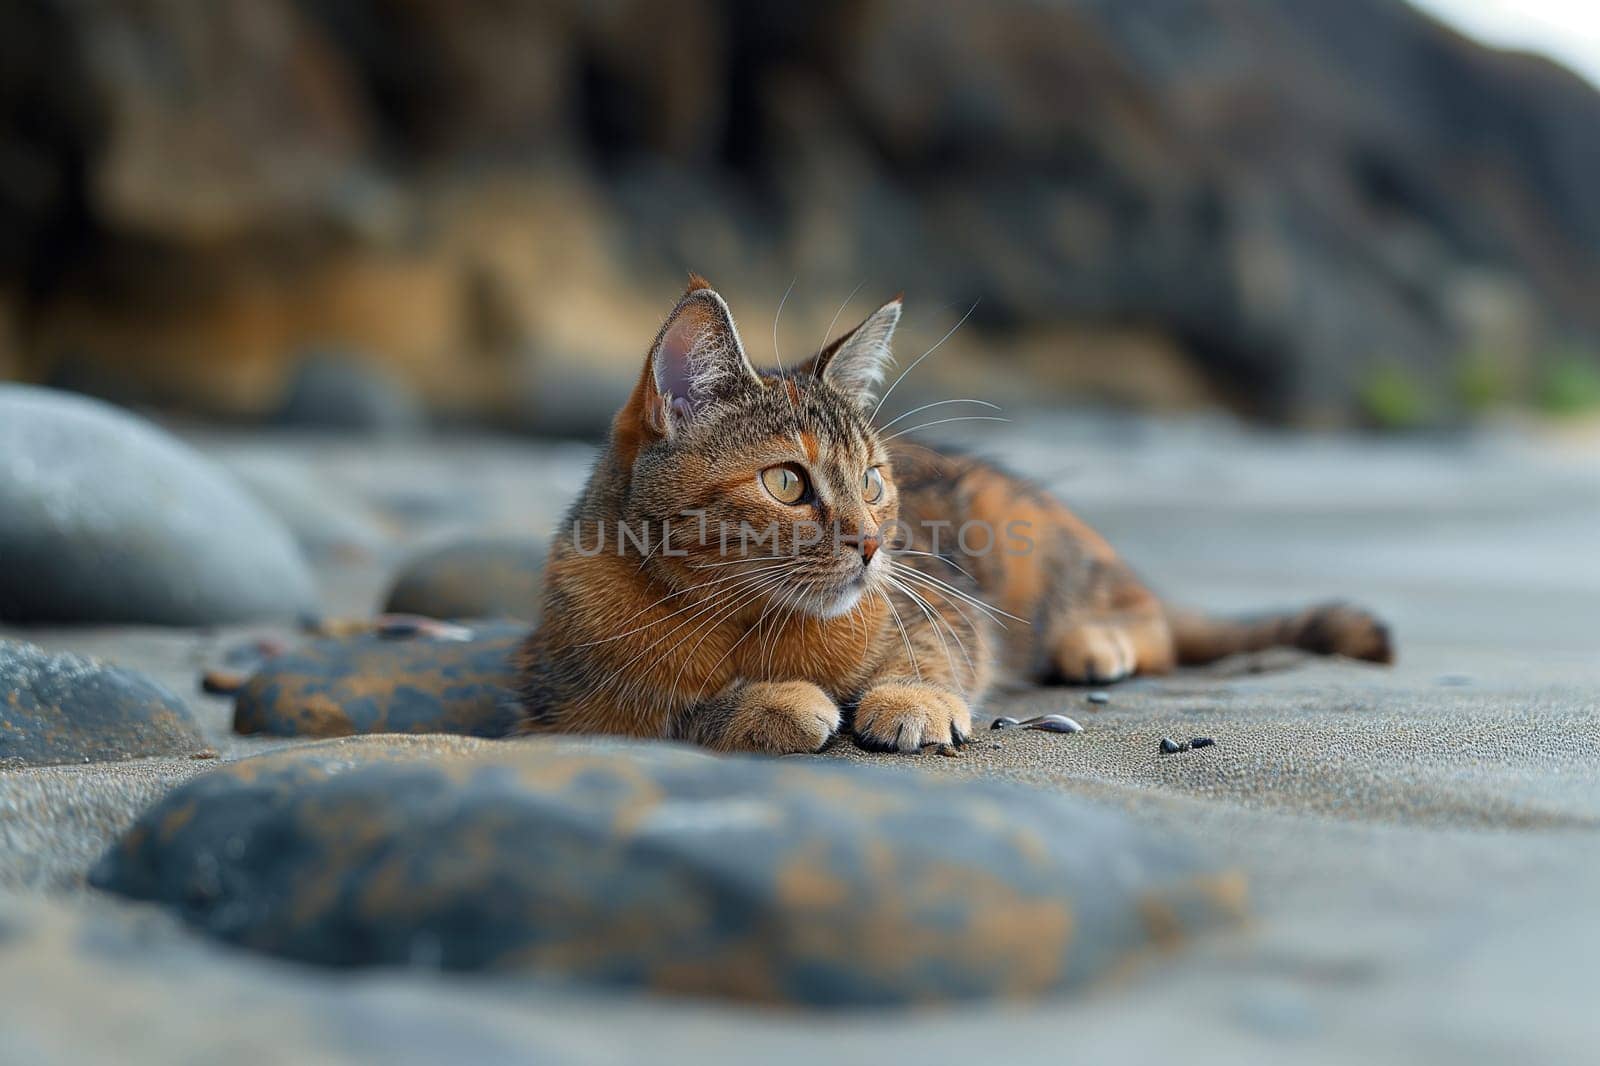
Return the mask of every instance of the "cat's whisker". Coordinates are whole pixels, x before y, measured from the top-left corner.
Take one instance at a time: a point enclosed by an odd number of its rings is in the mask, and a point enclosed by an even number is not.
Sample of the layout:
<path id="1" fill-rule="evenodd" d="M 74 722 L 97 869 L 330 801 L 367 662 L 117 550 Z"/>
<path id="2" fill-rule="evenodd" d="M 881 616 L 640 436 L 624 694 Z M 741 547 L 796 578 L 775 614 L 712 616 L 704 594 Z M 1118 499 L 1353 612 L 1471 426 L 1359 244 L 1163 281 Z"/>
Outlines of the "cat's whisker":
<path id="1" fill-rule="evenodd" d="M 977 632 L 978 626 L 968 614 L 960 601 L 950 599 L 949 595 L 945 595 L 932 587 L 924 586 L 922 591 L 929 595 L 938 595 L 939 599 L 954 611 L 969 631 Z M 973 656 L 966 654 L 966 643 L 961 634 L 955 630 L 955 624 L 935 607 L 934 612 L 949 631 L 962 652 L 962 658 L 966 660 L 966 667 L 975 673 L 977 668 L 973 666 Z M 933 602 L 928 600 L 929 607 L 934 607 Z M 927 599 L 925 594 L 922 599 Z"/>
<path id="2" fill-rule="evenodd" d="M 963 403 L 976 404 L 996 411 L 1004 409 L 998 405 L 984 400 L 968 398 L 953 398 L 925 404 L 902 413 L 878 428 L 879 432 L 887 429 L 903 419 L 932 408 L 954 404 Z"/>
<path id="3" fill-rule="evenodd" d="M 938 553 L 906 548 L 889 549 L 891 555 L 910 555 L 924 557 L 943 562 L 953 567 L 966 576 L 976 582 L 977 578 L 967 570 L 947 557 Z"/>
<path id="4" fill-rule="evenodd" d="M 901 575 L 921 583 L 925 587 L 937 588 L 948 594 L 956 597 L 987 614 L 1000 625 L 1002 629 L 1007 628 L 999 620 L 1002 616 L 1026 624 L 1030 624 L 1027 620 L 1008 613 L 946 582 L 920 571 L 905 568 L 900 571 Z"/>
<path id="5" fill-rule="evenodd" d="M 959 416 L 936 420 L 918 425 L 881 438 L 882 443 L 887 443 L 900 437 L 939 425 L 955 422 L 977 420 L 1010 423 L 1012 419 L 996 416 L 972 415 L 968 416 Z"/>
<path id="6" fill-rule="evenodd" d="M 772 627 L 763 641 L 765 652 L 763 659 L 763 675 L 771 677 L 773 658 L 777 650 L 778 636 L 782 631 L 781 624 L 792 617 L 794 608 L 806 592 L 809 584 L 802 582 L 798 582 L 783 598 L 782 616 L 774 620 Z"/>
<path id="7" fill-rule="evenodd" d="M 772 588 L 781 587 L 781 583 L 788 578 L 780 576 L 779 583 L 761 586 L 711 619 L 709 623 L 696 629 L 696 633 L 704 630 L 696 644 L 683 656 L 680 666 L 668 688 L 669 699 L 675 698 L 683 672 L 705 641 L 719 626 L 736 612 L 757 601 Z M 707 672 L 708 676 L 715 676 L 715 671 L 738 644 L 756 628 L 772 609 L 773 604 L 769 603 L 755 625 L 746 629 L 711 667 Z"/>
<path id="8" fill-rule="evenodd" d="M 1004 624 L 999 622 L 999 617 L 1005 617 L 1024 624 L 1031 624 L 1028 620 L 1009 613 L 986 602 L 932 575 L 908 567 L 901 570 L 902 575 L 925 584 L 940 588 L 990 615 L 1004 629 Z"/>
<path id="9" fill-rule="evenodd" d="M 642 609 L 639 613 L 650 610 L 669 600 L 701 588 L 758 576 L 768 570 L 775 570 L 780 568 L 775 566 L 755 572 L 727 575 L 698 583 L 665 595 Z M 617 640 L 652 627 L 698 605 L 690 604 L 661 618 L 627 631 L 593 641 L 572 645 L 577 648 L 593 646 Z"/>
<path id="10" fill-rule="evenodd" d="M 697 609 L 666 633 L 660 634 L 628 660 L 602 683 L 602 687 L 609 684 L 617 676 L 685 626 L 725 603 L 731 598 L 741 595 L 754 585 L 759 586 L 764 582 L 781 582 L 787 578 L 784 574 L 774 575 L 756 575 L 752 577 L 744 577 L 731 586 L 714 590 L 712 595 L 704 602 L 694 605 Z"/>
<path id="11" fill-rule="evenodd" d="M 910 599 L 919 609 L 940 642 L 946 658 L 951 673 L 955 674 L 955 668 L 948 644 L 936 621 L 936 613 L 923 597 L 919 595 L 909 587 L 891 578 L 891 583 Z"/>
<path id="12" fill-rule="evenodd" d="M 928 603 L 929 608 L 934 610 L 934 616 L 930 621 L 943 624 L 956 641 L 970 672 L 976 676 L 977 671 L 964 642 L 952 623 L 934 608 L 932 604 Z M 929 588 L 930 593 L 940 596 L 941 600 L 954 609 L 969 628 L 976 628 L 973 622 L 960 604 L 941 592 Z M 897 586 L 906 594 L 927 603 L 925 598 L 906 585 L 897 582 Z M 952 663 L 952 673 L 954 668 Z"/>
<path id="13" fill-rule="evenodd" d="M 797 560 L 802 557 L 798 555 L 774 555 L 768 556 L 740 557 L 735 559 L 716 563 L 696 564 L 690 564 L 691 569 L 707 569 L 738 565 L 742 563 L 781 560 Z"/>
<path id="14" fill-rule="evenodd" d="M 696 621 L 697 615 L 685 620 L 667 634 L 663 634 L 639 652 L 602 684 L 606 684 L 660 644 L 664 640 L 692 621 L 696 624 L 684 641 L 704 630 L 708 634 L 743 603 L 751 602 L 762 593 L 779 586 L 788 578 L 781 574 L 757 583 L 753 588 L 749 587 L 723 593 L 706 605 L 711 611 L 709 616 Z M 619 694 L 619 699 L 632 697 L 634 690 L 642 687 L 649 681 L 649 675 L 645 674 L 624 687 Z M 683 659 L 684 665 L 692 658 L 692 654 Z M 736 601 L 729 607 L 729 600 Z"/>
<path id="15" fill-rule="evenodd" d="M 978 304 L 977 300 L 972 305 L 957 323 L 931 347 L 906 367 L 880 398 L 868 419 L 869 423 L 875 421 L 884 404 L 897 386 L 918 365 L 936 351 L 954 334 L 973 312 Z"/>
<path id="16" fill-rule="evenodd" d="M 782 617 L 775 621 L 769 635 L 763 669 L 766 676 L 771 677 L 773 666 L 773 660 L 778 644 L 778 635 L 782 632 L 780 625 L 792 618 L 796 606 L 806 591 L 804 586 L 797 586 L 785 600 Z"/>
<path id="17" fill-rule="evenodd" d="M 955 641 L 967 665 L 970 677 L 977 677 L 978 671 L 965 644 L 955 626 L 943 613 L 936 611 L 939 620 L 946 628 Z M 958 615 L 969 630 L 974 629 L 974 624 L 957 603 L 952 605 L 946 597 L 945 602 L 953 607 Z"/>
<path id="18" fill-rule="evenodd" d="M 818 348 L 819 352 L 826 348 L 833 331 L 844 311 L 865 284 L 864 278 L 851 291 L 839 306 L 824 333 Z"/>
<path id="19" fill-rule="evenodd" d="M 880 591 L 878 593 L 890 610 L 919 683 L 922 679 L 922 674 L 907 632 L 899 613 L 889 596 Z"/>
<path id="20" fill-rule="evenodd" d="M 798 277 L 793 277 L 782 298 L 775 313 L 773 328 L 774 355 L 778 366 L 780 381 L 787 382 L 788 375 L 779 350 L 779 323 L 783 309 L 794 288 Z M 799 410 L 793 394 L 785 383 L 785 390 L 789 400 L 789 404 L 795 427 L 795 442 L 798 453 L 804 456 L 805 448 L 802 439 L 802 429 Z"/>
<path id="21" fill-rule="evenodd" d="M 967 606 L 962 600 L 953 598 L 937 586 L 926 584 L 921 587 L 929 593 L 938 596 L 940 600 L 953 608 L 970 629 L 976 630 L 977 626 L 972 617 L 967 612 Z M 908 568 L 902 568 L 898 573 L 906 573 Z"/>
<path id="22" fill-rule="evenodd" d="M 797 276 L 792 278 L 776 310 L 774 320 L 772 333 L 773 337 L 774 354 L 781 372 L 784 368 L 779 347 L 779 324 L 784 307 L 793 290 L 797 280 Z"/>
<path id="23" fill-rule="evenodd" d="M 671 530 L 644 553 L 636 573 L 641 572 L 658 550 L 664 550 L 675 538 L 679 530 L 695 528 L 687 525 L 676 530 Z"/>
<path id="24" fill-rule="evenodd" d="M 716 670 L 751 632 L 759 630 L 767 618 L 778 606 L 782 599 L 775 597 L 766 607 L 758 618 L 755 624 L 746 629 L 711 666 L 707 672 L 709 676 L 714 677 Z M 700 645 L 698 644 L 686 657 L 669 690 L 671 694 L 676 695 L 678 679 L 682 676 L 682 671 Z M 702 637 L 701 643 L 707 638 Z"/>
<path id="25" fill-rule="evenodd" d="M 668 593 L 642 608 L 637 613 L 648 611 L 671 599 L 687 594 L 696 590 L 735 580 L 739 578 L 753 576 L 761 571 L 742 572 L 742 573 L 717 576 L 684 587 Z M 585 644 L 575 646 L 589 646 Z M 604 638 L 608 640 L 615 638 Z"/>

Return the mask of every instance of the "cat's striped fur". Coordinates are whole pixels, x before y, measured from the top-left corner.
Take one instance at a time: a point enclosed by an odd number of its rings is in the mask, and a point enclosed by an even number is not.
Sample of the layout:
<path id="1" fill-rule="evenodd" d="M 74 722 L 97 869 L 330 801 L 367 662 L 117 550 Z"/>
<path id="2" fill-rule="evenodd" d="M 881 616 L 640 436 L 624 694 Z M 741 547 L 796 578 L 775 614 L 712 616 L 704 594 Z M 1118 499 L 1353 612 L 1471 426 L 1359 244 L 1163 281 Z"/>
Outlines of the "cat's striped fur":
<path id="1" fill-rule="evenodd" d="M 930 744 L 960 744 L 972 731 L 971 711 L 1000 669 L 1046 681 L 1102 683 L 1279 644 L 1382 662 L 1393 657 L 1386 628 L 1363 610 L 1334 604 L 1248 621 L 1213 620 L 1168 610 L 1124 565 L 1107 543 L 1047 492 L 981 461 L 884 438 L 871 423 L 900 307 L 897 299 L 802 364 L 758 372 L 749 363 L 725 301 L 697 277 L 660 331 L 588 483 L 555 537 L 547 569 L 544 620 L 521 653 L 526 729 L 682 738 L 720 750 L 815 751 L 843 726 L 869 747 L 913 751 Z M 761 476 L 777 466 L 789 469 L 808 486 L 805 498 L 785 504 Z M 869 469 L 882 474 L 882 496 L 873 500 Z M 754 543 L 723 531 L 770 533 Z M 968 522 L 972 531 L 964 551 L 955 534 Z M 813 544 L 810 522 L 825 533 Z"/>

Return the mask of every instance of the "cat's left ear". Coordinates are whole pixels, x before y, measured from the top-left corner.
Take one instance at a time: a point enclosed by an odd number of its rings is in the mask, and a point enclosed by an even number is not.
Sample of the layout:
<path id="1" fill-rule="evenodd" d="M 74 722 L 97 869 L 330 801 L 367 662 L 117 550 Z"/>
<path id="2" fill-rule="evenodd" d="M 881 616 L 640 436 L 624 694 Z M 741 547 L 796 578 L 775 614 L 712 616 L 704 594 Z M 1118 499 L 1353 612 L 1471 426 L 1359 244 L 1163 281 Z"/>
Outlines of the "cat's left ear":
<path id="1" fill-rule="evenodd" d="M 865 408 L 875 403 L 881 386 L 894 361 L 890 349 L 892 338 L 901 315 L 901 297 L 897 296 L 869 316 L 859 325 L 824 348 L 811 360 L 810 371 L 856 401 L 859 406 Z"/>
<path id="2" fill-rule="evenodd" d="M 645 393 L 647 415 L 660 435 L 670 435 L 673 430 L 692 421 L 713 406 L 732 400 L 742 392 L 761 389 L 761 380 L 747 358 L 731 314 L 723 298 L 701 277 L 691 275 L 690 286 L 655 338 L 640 387 Z"/>

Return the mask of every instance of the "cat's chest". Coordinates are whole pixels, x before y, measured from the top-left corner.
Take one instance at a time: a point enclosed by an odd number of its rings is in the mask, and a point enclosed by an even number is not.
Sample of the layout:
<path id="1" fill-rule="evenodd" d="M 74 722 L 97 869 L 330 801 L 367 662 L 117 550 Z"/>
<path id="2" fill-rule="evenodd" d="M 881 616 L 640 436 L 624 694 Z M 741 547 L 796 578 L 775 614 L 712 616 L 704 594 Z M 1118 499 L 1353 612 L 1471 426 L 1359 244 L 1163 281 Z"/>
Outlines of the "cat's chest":
<path id="1" fill-rule="evenodd" d="M 849 617 L 840 620 L 792 619 L 780 626 L 752 629 L 730 656 L 731 676 L 748 680 L 806 680 L 841 698 L 857 692 L 870 671 L 877 641 L 875 618 Z"/>

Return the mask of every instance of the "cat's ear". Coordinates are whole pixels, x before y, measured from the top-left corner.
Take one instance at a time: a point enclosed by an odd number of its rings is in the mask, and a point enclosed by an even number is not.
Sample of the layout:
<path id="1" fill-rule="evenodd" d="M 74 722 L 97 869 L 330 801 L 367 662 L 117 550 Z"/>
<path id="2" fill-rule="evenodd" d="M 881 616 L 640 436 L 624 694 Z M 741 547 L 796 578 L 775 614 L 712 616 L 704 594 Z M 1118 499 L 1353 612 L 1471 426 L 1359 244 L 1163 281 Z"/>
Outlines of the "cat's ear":
<path id="1" fill-rule="evenodd" d="M 893 360 L 890 347 L 893 335 L 901 315 L 901 297 L 897 296 L 866 318 L 862 323 L 827 346 L 812 359 L 811 371 L 865 408 L 874 403 Z"/>
<path id="2" fill-rule="evenodd" d="M 655 338 L 639 387 L 646 393 L 643 413 L 653 430 L 664 436 L 704 413 L 710 407 L 736 398 L 740 393 L 761 388 L 761 380 L 747 358 L 731 314 L 724 300 L 704 279 L 691 274 L 690 286 Z"/>

